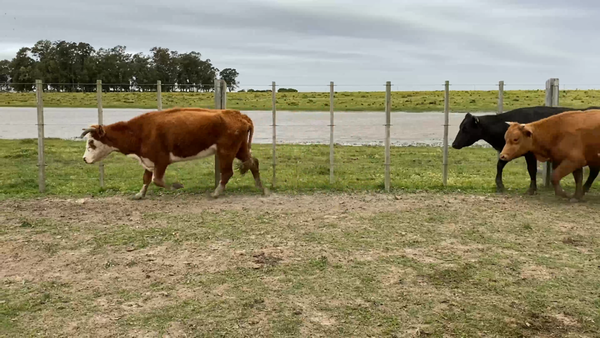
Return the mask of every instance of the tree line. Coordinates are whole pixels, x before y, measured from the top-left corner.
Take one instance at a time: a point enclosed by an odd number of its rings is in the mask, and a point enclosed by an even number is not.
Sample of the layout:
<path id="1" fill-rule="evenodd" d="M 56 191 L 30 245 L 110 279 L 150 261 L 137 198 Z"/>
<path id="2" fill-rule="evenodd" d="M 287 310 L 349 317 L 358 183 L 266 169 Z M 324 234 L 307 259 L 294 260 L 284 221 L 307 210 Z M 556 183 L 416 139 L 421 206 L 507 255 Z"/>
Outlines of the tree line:
<path id="1" fill-rule="evenodd" d="M 142 53 L 131 54 L 127 52 L 125 46 L 118 45 L 112 48 L 103 48 L 97 49 L 85 42 L 76 42 L 40 40 L 31 47 L 22 47 L 12 60 L 0 60 L 0 90 L 30 91 L 34 89 L 36 79 L 42 79 L 47 90 L 71 92 L 91 92 L 96 90 L 95 82 L 102 79 L 104 91 L 155 91 L 158 79 L 163 84 L 162 91 L 213 91 L 214 79 L 218 76 L 226 81 L 231 92 L 237 87 L 238 72 L 232 68 L 219 69 L 213 66 L 210 59 L 202 60 L 200 52 L 181 53 L 161 47 L 151 48 L 149 56 Z"/>

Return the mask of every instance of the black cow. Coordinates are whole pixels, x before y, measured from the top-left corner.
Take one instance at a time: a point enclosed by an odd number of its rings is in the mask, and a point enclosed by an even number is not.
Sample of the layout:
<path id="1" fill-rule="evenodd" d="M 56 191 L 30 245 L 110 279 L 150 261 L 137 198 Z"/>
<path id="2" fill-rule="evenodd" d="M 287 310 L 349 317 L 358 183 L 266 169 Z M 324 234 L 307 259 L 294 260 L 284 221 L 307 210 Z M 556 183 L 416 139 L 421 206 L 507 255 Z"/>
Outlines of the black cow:
<path id="1" fill-rule="evenodd" d="M 496 151 L 501 151 L 506 143 L 504 137 L 509 125 L 505 122 L 511 122 L 528 123 L 570 110 L 580 110 L 599 109 L 599 107 L 590 107 L 583 109 L 577 109 L 561 107 L 535 106 L 531 107 L 519 108 L 500 114 L 496 114 L 476 117 L 468 112 L 460 125 L 458 133 L 452 145 L 453 148 L 458 149 L 470 146 L 479 140 L 483 140 L 490 144 Z M 533 153 L 529 152 L 524 155 L 527 163 L 527 167 L 531 181 L 527 194 L 533 195 L 537 190 L 536 178 L 537 174 L 537 161 Z M 496 180 L 497 192 L 504 192 L 504 187 L 502 177 L 503 168 L 508 162 L 498 159 Z M 600 168 L 594 168 L 590 167 L 589 177 L 584 186 L 584 191 L 587 192 L 598 175 Z"/>

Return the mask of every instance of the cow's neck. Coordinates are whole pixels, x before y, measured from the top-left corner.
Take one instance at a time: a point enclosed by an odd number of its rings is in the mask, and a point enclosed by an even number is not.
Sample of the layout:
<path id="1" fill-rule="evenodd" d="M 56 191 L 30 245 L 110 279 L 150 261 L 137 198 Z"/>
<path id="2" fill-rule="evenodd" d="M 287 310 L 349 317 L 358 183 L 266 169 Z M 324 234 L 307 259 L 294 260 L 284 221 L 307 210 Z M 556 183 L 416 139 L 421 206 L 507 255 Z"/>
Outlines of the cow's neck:
<path id="1" fill-rule="evenodd" d="M 107 144 L 115 148 L 120 152 L 126 155 L 131 154 L 137 154 L 140 144 L 139 140 L 131 130 L 126 122 L 118 122 L 111 125 L 105 127 L 106 132 L 106 136 L 105 136 Z"/>
<path id="2" fill-rule="evenodd" d="M 544 158 L 551 159 L 551 145 L 552 141 L 555 137 L 554 133 L 551 131 L 547 133 L 542 133 L 538 132 L 536 133 L 534 128 L 533 140 L 532 140 L 534 148 L 539 155 Z"/>
<path id="3" fill-rule="evenodd" d="M 489 144 L 495 149 L 499 151 L 503 149 L 505 143 L 504 136 L 504 132 L 495 130 L 498 128 L 502 128 L 503 126 L 498 124 L 493 121 L 489 121 L 492 119 L 487 116 L 480 117 L 481 125 L 483 129 L 483 135 L 482 139 Z"/>

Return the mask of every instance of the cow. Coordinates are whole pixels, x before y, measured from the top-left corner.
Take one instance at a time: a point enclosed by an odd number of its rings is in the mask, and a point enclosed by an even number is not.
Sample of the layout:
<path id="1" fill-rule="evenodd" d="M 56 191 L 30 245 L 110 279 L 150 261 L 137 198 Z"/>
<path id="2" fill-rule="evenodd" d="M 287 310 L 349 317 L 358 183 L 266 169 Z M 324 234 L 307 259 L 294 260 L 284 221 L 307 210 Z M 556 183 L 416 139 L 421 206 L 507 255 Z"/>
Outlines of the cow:
<path id="1" fill-rule="evenodd" d="M 249 169 L 253 175 L 256 187 L 262 190 L 262 194 L 266 195 L 268 191 L 262 184 L 259 171 L 259 161 L 252 155 L 251 146 L 254 129 L 252 120 L 238 110 L 219 110 L 195 108 L 173 108 L 168 110 L 153 111 L 139 115 L 129 120 L 106 125 L 93 125 L 82 132 L 81 137 L 87 136 L 86 146 L 83 161 L 88 164 L 96 163 L 115 151 L 137 160 L 145 170 L 143 177 L 143 186 L 133 199 L 143 199 L 151 182 L 160 187 L 171 190 L 184 188 L 178 181 L 169 186 L 164 180 L 164 175 L 167 168 L 171 163 L 201 159 L 216 154 L 219 162 L 221 175 L 219 184 L 211 196 L 217 198 L 224 190 L 226 185 L 233 174 L 233 160 L 237 158 L 241 162 L 238 168 L 243 176 Z"/>
<path id="2" fill-rule="evenodd" d="M 526 153 L 532 153 L 541 162 L 552 161 L 553 171 L 551 180 L 554 187 L 556 196 L 569 198 L 560 185 L 560 180 L 572 172 L 576 183 L 576 190 L 571 200 L 580 201 L 585 193 L 582 186 L 584 166 L 595 167 L 600 167 L 600 109 L 584 111 L 568 111 L 526 124 L 511 121 L 505 122 L 508 126 L 505 136 L 505 145 L 500 154 L 500 160 L 509 161 Z"/>
<path id="3" fill-rule="evenodd" d="M 455 139 L 452 144 L 453 149 L 461 149 L 472 145 L 476 142 L 482 139 L 492 146 L 496 151 L 500 152 L 503 148 L 505 144 L 504 136 L 508 128 L 506 122 L 510 121 L 522 123 L 527 123 L 532 122 L 567 111 L 575 110 L 571 108 L 540 106 L 534 106 L 515 109 L 501 114 L 496 114 L 481 116 L 477 116 L 467 113 L 460 125 Z M 537 177 L 537 164 L 535 156 L 531 153 L 524 153 L 530 178 L 530 185 L 526 193 L 532 195 L 536 193 L 537 189 L 536 179 Z M 507 162 L 499 158 L 497 162 L 496 191 L 501 194 L 505 189 L 502 179 L 503 170 Z M 587 193 L 600 171 L 600 167 L 591 167 L 588 178 L 583 188 Z M 589 107 L 582 110 L 599 109 L 600 107 Z"/>

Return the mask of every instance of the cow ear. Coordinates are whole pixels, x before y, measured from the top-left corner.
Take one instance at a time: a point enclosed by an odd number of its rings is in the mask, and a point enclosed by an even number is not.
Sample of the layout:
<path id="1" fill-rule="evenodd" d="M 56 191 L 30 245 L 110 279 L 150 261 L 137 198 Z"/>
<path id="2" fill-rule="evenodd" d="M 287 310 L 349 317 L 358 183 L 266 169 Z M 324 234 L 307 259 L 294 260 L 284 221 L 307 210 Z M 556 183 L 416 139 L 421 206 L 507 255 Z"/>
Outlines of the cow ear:
<path id="1" fill-rule="evenodd" d="M 99 137 L 104 137 L 105 135 L 105 131 L 103 126 L 102 125 L 98 125 L 96 129 Z"/>
<path id="2" fill-rule="evenodd" d="M 474 116 L 474 118 L 475 124 L 479 124 L 479 122 L 480 122 L 478 117 Z"/>
<path id="3" fill-rule="evenodd" d="M 529 125 L 528 127 L 527 125 L 521 124 L 521 129 L 526 137 L 531 137 L 533 133 L 533 132 Z"/>
<path id="4" fill-rule="evenodd" d="M 516 122 L 505 121 L 506 124 L 510 126 L 514 124 L 516 124 Z"/>

